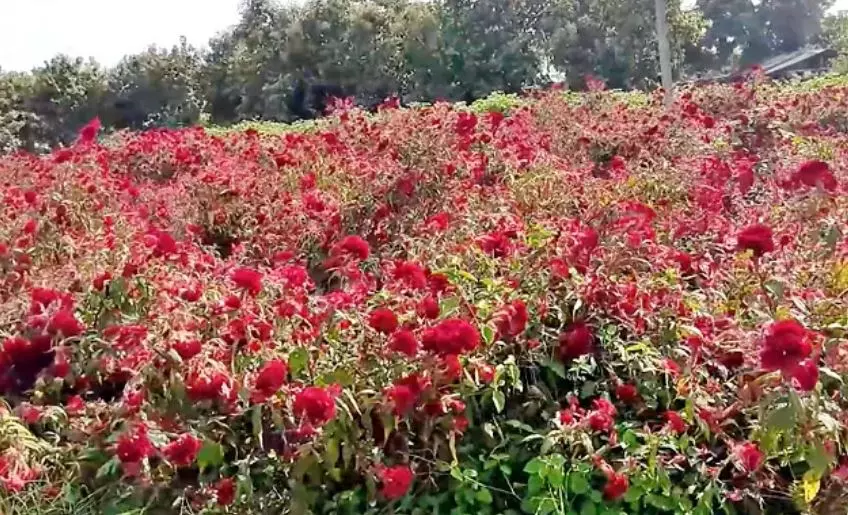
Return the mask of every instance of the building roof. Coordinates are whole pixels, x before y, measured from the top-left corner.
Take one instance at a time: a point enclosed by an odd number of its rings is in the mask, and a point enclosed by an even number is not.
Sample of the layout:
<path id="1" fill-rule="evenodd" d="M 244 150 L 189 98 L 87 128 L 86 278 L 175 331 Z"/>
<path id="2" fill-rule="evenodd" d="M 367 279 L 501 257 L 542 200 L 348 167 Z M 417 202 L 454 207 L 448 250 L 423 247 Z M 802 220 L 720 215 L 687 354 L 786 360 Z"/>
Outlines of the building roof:
<path id="1" fill-rule="evenodd" d="M 770 75 L 785 70 L 805 61 L 823 54 L 831 53 L 833 49 L 814 46 L 807 46 L 794 51 L 771 57 L 760 63 L 764 73 Z"/>

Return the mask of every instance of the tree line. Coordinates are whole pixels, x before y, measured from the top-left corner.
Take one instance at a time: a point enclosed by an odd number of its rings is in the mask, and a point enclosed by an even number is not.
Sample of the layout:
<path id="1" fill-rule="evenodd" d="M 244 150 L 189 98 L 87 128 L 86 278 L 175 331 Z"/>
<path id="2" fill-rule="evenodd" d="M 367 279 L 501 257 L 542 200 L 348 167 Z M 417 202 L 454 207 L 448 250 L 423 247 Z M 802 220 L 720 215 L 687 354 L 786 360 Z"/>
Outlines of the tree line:
<path id="1" fill-rule="evenodd" d="M 407 102 L 430 102 L 438 99 L 470 101 L 496 91 L 511 92 L 565 80 L 571 88 L 582 89 L 588 76 L 600 77 L 612 88 L 649 88 L 659 81 L 653 0 L 311 0 L 299 5 L 280 5 L 271 0 L 244 0 L 238 24 L 211 39 L 205 48 L 195 48 L 184 41 L 170 49 L 152 47 L 142 53 L 127 56 L 111 68 L 89 60 L 60 55 L 26 73 L 0 71 L 0 152 L 21 148 L 36 151 L 72 141 L 79 127 L 97 115 L 105 127 L 138 129 L 159 126 L 185 126 L 205 122 L 224 125 L 246 120 L 289 121 L 319 116 L 330 97 L 350 96 L 363 106 L 373 106 L 392 94 Z M 675 76 L 740 67 L 824 38 L 848 42 L 842 17 L 826 16 L 833 0 L 698 0 L 694 3 L 668 0 L 668 26 Z"/>

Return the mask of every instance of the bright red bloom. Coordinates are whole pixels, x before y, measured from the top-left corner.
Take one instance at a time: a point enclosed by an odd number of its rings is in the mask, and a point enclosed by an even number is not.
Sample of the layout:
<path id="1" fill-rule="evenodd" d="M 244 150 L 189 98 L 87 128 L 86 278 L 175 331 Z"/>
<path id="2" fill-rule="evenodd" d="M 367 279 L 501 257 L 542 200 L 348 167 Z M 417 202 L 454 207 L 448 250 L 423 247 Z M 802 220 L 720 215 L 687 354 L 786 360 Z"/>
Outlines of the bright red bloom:
<path id="1" fill-rule="evenodd" d="M 801 184 L 811 187 L 815 187 L 820 186 L 829 191 L 833 191 L 837 186 L 837 182 L 835 177 L 830 169 L 828 163 L 818 160 L 811 160 L 802 163 L 793 175 L 793 180 Z"/>
<path id="2" fill-rule="evenodd" d="M 774 251 L 775 247 L 772 230 L 769 226 L 759 223 L 746 226 L 737 236 L 737 249 L 741 251 L 751 250 L 755 257 L 760 257 L 770 252 Z"/>
<path id="3" fill-rule="evenodd" d="M 62 309 L 54 314 L 47 327 L 47 331 L 51 334 L 56 335 L 60 335 L 66 338 L 78 336 L 85 330 L 85 326 L 75 318 L 74 313 L 67 309 Z"/>
<path id="4" fill-rule="evenodd" d="M 344 238 L 331 248 L 330 255 L 337 258 L 349 258 L 354 260 L 363 261 L 369 258 L 370 250 L 368 243 L 360 237 L 355 235 L 351 235 Z"/>
<path id="5" fill-rule="evenodd" d="M 600 398 L 593 401 L 594 410 L 589 413 L 588 418 L 588 423 L 590 428 L 595 431 L 604 432 L 609 432 L 613 429 L 617 412 L 614 406 L 606 399 Z"/>
<path id="6" fill-rule="evenodd" d="M 377 476 L 382 485 L 379 492 L 388 500 L 395 500 L 404 497 L 409 490 L 414 478 L 414 474 L 410 467 L 405 465 L 398 465 L 391 467 L 384 467 L 382 466 L 377 469 Z"/>
<path id="7" fill-rule="evenodd" d="M 513 244 L 506 234 L 502 232 L 494 232 L 479 239 L 477 243 L 481 250 L 488 255 L 497 258 L 501 258 L 509 256 L 513 250 Z"/>
<path id="8" fill-rule="evenodd" d="M 385 395 L 393 407 L 393 413 L 398 416 L 403 416 L 410 412 L 416 405 L 419 396 L 417 391 L 411 386 L 404 384 L 395 384 L 385 389 Z"/>
<path id="9" fill-rule="evenodd" d="M 288 366 L 283 360 L 275 359 L 264 364 L 257 374 L 251 398 L 252 402 L 263 402 L 278 392 L 285 383 L 288 372 Z"/>
<path id="10" fill-rule="evenodd" d="M 304 420 L 313 425 L 318 426 L 322 426 L 330 421 L 335 417 L 336 411 L 336 406 L 335 397 L 328 389 L 312 386 L 304 389 L 296 394 L 293 406 L 293 413 L 299 419 Z"/>
<path id="11" fill-rule="evenodd" d="M 370 313 L 369 320 L 369 326 L 380 333 L 387 334 L 393 333 L 398 327 L 398 319 L 394 312 L 387 308 L 377 308 Z"/>
<path id="12" fill-rule="evenodd" d="M 79 137 L 79 142 L 85 144 L 93 142 L 101 128 L 101 123 L 99 118 L 95 117 L 90 121 L 80 130 Z"/>
<path id="13" fill-rule="evenodd" d="M 616 387 L 615 394 L 618 399 L 626 404 L 632 404 L 637 402 L 640 398 L 638 390 L 635 385 L 629 384 L 620 384 Z"/>
<path id="14" fill-rule="evenodd" d="M 559 337 L 559 356 L 563 361 L 572 360 L 584 355 L 591 354 L 594 350 L 593 342 L 594 338 L 589 327 L 584 322 L 577 322 L 569 326 Z"/>
<path id="15" fill-rule="evenodd" d="M 667 427 L 674 433 L 679 435 L 685 433 L 687 430 L 687 425 L 686 423 L 679 413 L 672 411 L 668 411 L 664 413 L 664 418 L 666 419 Z"/>
<path id="16" fill-rule="evenodd" d="M 423 289 L 427 287 L 427 279 L 425 269 L 417 263 L 409 261 L 402 261 L 395 264 L 393 271 L 393 280 L 410 289 Z"/>
<path id="17" fill-rule="evenodd" d="M 202 445 L 201 440 L 188 433 L 184 433 L 175 440 L 164 447 L 162 452 L 166 459 L 172 464 L 178 467 L 186 467 L 191 465 L 194 461 Z"/>
<path id="18" fill-rule="evenodd" d="M 389 342 L 389 349 L 393 351 L 410 357 L 414 357 L 418 351 L 419 344 L 412 331 L 404 329 L 394 333 Z"/>
<path id="19" fill-rule="evenodd" d="M 233 478 L 222 478 L 216 483 L 214 487 L 216 495 L 216 501 L 219 506 L 228 506 L 234 502 L 236 490 Z"/>
<path id="20" fill-rule="evenodd" d="M 124 433 L 118 438 L 116 448 L 116 455 L 122 463 L 129 464 L 135 464 L 152 455 L 155 450 L 151 442 L 148 437 L 147 426 L 140 424 Z"/>
<path id="21" fill-rule="evenodd" d="M 74 395 L 67 400 L 65 404 L 65 410 L 68 414 L 73 415 L 79 414 L 84 411 L 85 407 L 85 403 L 82 398 L 82 397 L 78 395 Z"/>
<path id="22" fill-rule="evenodd" d="M 626 475 L 614 472 L 607 477 L 607 481 L 604 487 L 604 495 L 605 499 L 612 501 L 620 499 L 627 491 L 629 487 L 629 480 Z"/>
<path id="23" fill-rule="evenodd" d="M 494 321 L 498 332 L 498 336 L 503 339 L 511 339 L 516 337 L 523 333 L 526 328 L 529 318 L 526 304 L 521 300 L 516 300 L 504 306 L 495 314 Z"/>
<path id="24" fill-rule="evenodd" d="M 475 350 L 480 342 L 480 335 L 477 329 L 472 324 L 460 319 L 447 319 L 435 326 L 424 331 L 422 338 L 423 349 L 443 356 L 450 355 L 457 355 Z"/>
<path id="25" fill-rule="evenodd" d="M 748 472 L 753 472 L 759 469 L 762 465 L 765 459 L 765 455 L 755 443 L 751 442 L 747 442 L 736 447 L 735 454 L 743 469 Z"/>
<path id="26" fill-rule="evenodd" d="M 171 348 L 184 360 L 190 359 L 198 354 L 202 351 L 202 345 L 200 341 L 201 340 L 194 339 L 186 341 L 176 341 L 171 344 Z"/>
<path id="27" fill-rule="evenodd" d="M 791 373 L 792 384 L 799 390 L 808 392 L 814 390 L 818 382 L 819 376 L 819 369 L 815 361 L 808 359 L 801 362 Z"/>
<path id="28" fill-rule="evenodd" d="M 421 317 L 433 320 L 437 319 L 440 314 L 440 308 L 438 302 L 434 297 L 428 296 L 421 300 L 416 309 L 417 314 Z"/>
<path id="29" fill-rule="evenodd" d="M 232 272 L 231 279 L 238 287 L 246 290 L 253 296 L 258 295 L 262 288 L 262 274 L 255 270 L 245 267 L 241 267 L 236 269 Z"/>
<path id="30" fill-rule="evenodd" d="M 780 370 L 785 374 L 791 376 L 793 372 L 803 360 L 809 357 L 812 352 L 812 346 L 809 340 L 807 329 L 794 320 L 783 320 L 772 323 L 768 328 L 762 343 L 760 358 L 762 368 L 768 371 Z"/>
<path id="31" fill-rule="evenodd" d="M 7 492 L 13 494 L 19 492 L 25 488 L 27 484 L 37 479 L 39 475 L 38 470 L 29 466 L 23 454 L 13 447 L 5 450 L 0 456 L 0 486 Z"/>

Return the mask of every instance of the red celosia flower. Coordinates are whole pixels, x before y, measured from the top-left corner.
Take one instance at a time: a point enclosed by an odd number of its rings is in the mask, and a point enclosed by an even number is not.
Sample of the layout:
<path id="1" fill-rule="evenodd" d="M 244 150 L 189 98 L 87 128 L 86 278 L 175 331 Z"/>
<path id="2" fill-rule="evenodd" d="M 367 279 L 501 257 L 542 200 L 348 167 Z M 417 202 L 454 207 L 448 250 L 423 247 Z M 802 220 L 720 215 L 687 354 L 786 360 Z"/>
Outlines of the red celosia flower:
<path id="1" fill-rule="evenodd" d="M 391 334 L 398 328 L 398 320 L 394 312 L 386 308 L 377 308 L 370 313 L 369 322 L 370 327 L 379 332 L 385 334 Z"/>
<path id="2" fill-rule="evenodd" d="M 509 256 L 512 252 L 513 248 L 513 244 L 506 234 L 502 232 L 494 232 L 482 237 L 478 240 L 478 244 L 481 249 L 486 254 L 496 258 L 501 258 Z"/>
<path id="3" fill-rule="evenodd" d="M 613 428 L 615 423 L 616 409 L 607 399 L 594 399 L 593 404 L 594 410 L 589 413 L 588 418 L 588 423 L 590 428 L 595 431 L 606 432 L 610 432 Z"/>
<path id="4" fill-rule="evenodd" d="M 620 384 L 616 387 L 615 394 L 618 399 L 626 404 L 632 404 L 638 401 L 640 397 L 638 390 L 635 385 L 629 384 Z"/>
<path id="5" fill-rule="evenodd" d="M 581 356 L 589 354 L 593 352 L 593 336 L 589 327 L 584 322 L 577 322 L 569 326 L 559 337 L 559 356 L 563 361 L 575 359 Z"/>
<path id="6" fill-rule="evenodd" d="M 264 364 L 257 374 L 252 392 L 251 399 L 254 402 L 263 402 L 278 392 L 285 382 L 288 372 L 288 366 L 283 360 L 275 359 Z"/>
<path id="7" fill-rule="evenodd" d="M 664 417 L 667 423 L 667 427 L 673 432 L 679 435 L 685 433 L 687 430 L 687 425 L 683 418 L 681 417 L 679 413 L 672 411 L 668 411 L 664 413 Z"/>
<path id="8" fill-rule="evenodd" d="M 131 464 L 135 464 L 152 455 L 154 451 L 154 447 L 148 437 L 147 428 L 144 424 L 139 424 L 127 431 L 118 438 L 116 448 L 116 455 L 122 463 Z"/>
<path id="9" fill-rule="evenodd" d="M 496 368 L 490 365 L 484 364 L 477 367 L 477 372 L 481 382 L 484 384 L 489 384 L 493 382 L 495 378 Z"/>
<path id="10" fill-rule="evenodd" d="M 461 319 L 447 319 L 435 326 L 424 331 L 422 338 L 422 344 L 424 349 L 444 356 L 449 355 L 457 355 L 474 350 L 479 345 L 480 337 L 478 330 L 471 324 Z"/>
<path id="11" fill-rule="evenodd" d="M 370 249 L 368 243 L 358 236 L 352 235 L 344 238 L 331 248 L 330 255 L 337 258 L 347 258 L 359 261 L 364 261 L 370 256 Z"/>
<path id="12" fill-rule="evenodd" d="M 417 263 L 409 261 L 402 261 L 396 263 L 392 272 L 393 280 L 400 284 L 406 288 L 418 290 L 426 288 L 427 284 L 427 279 L 424 268 Z"/>
<path id="13" fill-rule="evenodd" d="M 328 389 L 319 387 L 312 386 L 304 389 L 296 394 L 293 406 L 293 412 L 296 417 L 309 423 L 315 426 L 322 426 L 330 421 L 335 417 L 336 411 L 336 406 L 335 397 Z"/>
<path id="14" fill-rule="evenodd" d="M 405 465 L 396 465 L 398 466 L 386 467 L 382 466 L 377 469 L 377 475 L 381 484 L 380 493 L 388 500 L 395 500 L 404 497 L 409 490 L 414 478 L 414 474 L 410 467 Z"/>
<path id="15" fill-rule="evenodd" d="M 184 360 L 190 359 L 198 354 L 202 351 L 202 345 L 200 341 L 196 339 L 185 341 L 176 341 L 171 344 L 171 348 Z"/>
<path id="16" fill-rule="evenodd" d="M 525 303 L 521 300 L 515 300 L 501 308 L 495 315 L 494 320 L 498 332 L 498 336 L 503 339 L 510 339 L 518 336 L 523 333 L 527 325 L 529 318 L 528 312 Z"/>
<path id="17" fill-rule="evenodd" d="M 78 336 L 84 331 L 85 326 L 75 318 L 74 314 L 69 309 L 64 309 L 55 313 L 48 324 L 47 329 L 50 334 L 56 335 L 60 335 L 66 338 Z"/>
<path id="18" fill-rule="evenodd" d="M 769 371 L 780 370 L 789 377 L 798 365 L 812 353 L 812 346 L 809 340 L 807 329 L 794 320 L 782 320 L 771 324 L 767 329 L 762 345 L 760 359 L 762 368 Z"/>
<path id="19" fill-rule="evenodd" d="M 253 296 L 255 296 L 262 290 L 262 274 L 255 270 L 244 267 L 235 269 L 232 273 L 231 278 L 236 285 L 237 286 L 246 290 Z"/>
<path id="20" fill-rule="evenodd" d="M 421 300 L 416 309 L 418 316 L 433 320 L 438 318 L 440 314 L 440 309 L 438 301 L 435 298 L 428 296 Z"/>
<path id="21" fill-rule="evenodd" d="M 763 463 L 765 458 L 764 454 L 754 442 L 747 442 L 736 447 L 735 454 L 743 469 L 748 472 L 753 472 L 759 469 Z"/>
<path id="22" fill-rule="evenodd" d="M 389 342 L 389 349 L 393 351 L 410 357 L 414 357 L 418 351 L 419 344 L 412 331 L 404 329 L 394 333 Z"/>
<path id="23" fill-rule="evenodd" d="M 793 175 L 793 180 L 804 185 L 811 187 L 815 187 L 820 186 L 829 191 L 836 189 L 837 182 L 827 163 L 819 160 L 813 160 L 802 163 Z"/>
<path id="24" fill-rule="evenodd" d="M 627 476 L 620 473 L 613 472 L 607 477 L 607 481 L 604 487 L 604 495 L 605 499 L 612 501 L 620 499 L 627 491 L 629 487 L 629 480 Z"/>
<path id="25" fill-rule="evenodd" d="M 760 257 L 770 252 L 774 251 L 775 247 L 772 230 L 769 226 L 759 223 L 745 227 L 737 236 L 737 249 L 741 251 L 751 250 L 755 257 Z"/>
<path id="26" fill-rule="evenodd" d="M 216 495 L 216 501 L 219 506 L 228 506 L 234 502 L 236 490 L 233 478 L 222 478 L 216 483 L 214 487 Z"/>
<path id="27" fill-rule="evenodd" d="M 802 391 L 810 391 L 814 390 L 819 378 L 819 369 L 815 361 L 808 359 L 798 364 L 791 373 L 792 384 L 798 389 Z"/>
<path id="28" fill-rule="evenodd" d="M 403 384 L 395 384 L 386 388 L 384 393 L 393 407 L 393 413 L 398 416 L 403 416 L 410 412 L 416 405 L 418 398 L 418 392 L 414 390 L 411 386 Z"/>
<path id="29" fill-rule="evenodd" d="M 79 142 L 85 144 L 93 142 L 101 128 L 100 118 L 96 117 L 90 121 L 80 130 L 79 137 Z"/>
<path id="30" fill-rule="evenodd" d="M 73 415 L 79 414 L 84 411 L 85 407 L 85 403 L 82 398 L 82 397 L 78 395 L 74 395 L 67 400 L 65 404 L 65 410 L 68 414 Z"/>
<path id="31" fill-rule="evenodd" d="M 38 470 L 29 466 L 23 454 L 13 447 L 5 450 L 0 456 L 0 485 L 6 492 L 14 494 L 24 489 L 27 484 L 35 480 L 39 475 Z"/>
<path id="32" fill-rule="evenodd" d="M 184 433 L 175 440 L 164 447 L 162 452 L 166 459 L 174 465 L 178 467 L 186 467 L 191 465 L 194 461 L 202 445 L 201 440 L 188 433 Z"/>

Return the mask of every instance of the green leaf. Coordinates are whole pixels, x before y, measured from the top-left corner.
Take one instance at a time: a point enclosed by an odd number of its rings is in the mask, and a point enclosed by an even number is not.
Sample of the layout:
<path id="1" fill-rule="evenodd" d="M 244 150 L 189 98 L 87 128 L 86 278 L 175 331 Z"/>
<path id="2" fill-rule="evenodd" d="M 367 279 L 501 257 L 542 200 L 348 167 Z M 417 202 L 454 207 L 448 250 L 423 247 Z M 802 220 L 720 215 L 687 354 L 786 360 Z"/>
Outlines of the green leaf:
<path id="1" fill-rule="evenodd" d="M 766 426 L 770 429 L 774 429 L 782 431 L 790 430 L 795 427 L 796 415 L 795 409 L 792 404 L 788 404 L 771 412 L 768 416 Z"/>
<path id="2" fill-rule="evenodd" d="M 499 390 L 495 390 L 493 393 L 493 402 L 496 410 L 499 414 L 502 411 L 505 405 L 505 394 Z"/>
<path id="3" fill-rule="evenodd" d="M 572 473 L 569 477 L 569 487 L 572 492 L 579 495 L 586 493 L 590 489 L 590 485 L 588 480 L 586 476 L 582 474 L 578 473 Z"/>
<path id="4" fill-rule="evenodd" d="M 290 353 L 288 357 L 288 364 L 290 372 L 292 376 L 297 376 L 304 370 L 305 370 L 308 363 L 309 356 L 307 350 L 304 348 L 297 348 Z"/>
<path id="5" fill-rule="evenodd" d="M 325 467 L 329 468 L 333 468 L 337 462 L 339 458 L 339 442 L 337 438 L 330 438 L 327 442 L 323 455 Z"/>
<path id="6" fill-rule="evenodd" d="M 580 512 L 580 515 L 596 515 L 597 512 L 595 503 L 589 500 L 585 500 L 582 504 Z"/>
<path id="7" fill-rule="evenodd" d="M 120 462 L 117 457 L 113 457 L 99 468 L 96 474 L 96 479 L 107 478 L 111 478 L 117 475 L 120 468 Z"/>
<path id="8" fill-rule="evenodd" d="M 658 495 L 651 493 L 646 496 L 645 501 L 649 504 L 659 509 L 667 511 L 672 511 L 676 508 L 676 504 L 672 498 Z"/>
<path id="9" fill-rule="evenodd" d="M 537 457 L 532 459 L 531 461 L 526 464 L 524 468 L 524 472 L 528 474 L 536 474 L 545 467 L 544 463 L 541 459 Z"/>
<path id="10" fill-rule="evenodd" d="M 216 467 L 222 464 L 224 460 L 224 453 L 222 445 L 216 442 L 207 439 L 197 455 L 196 460 L 201 472 L 208 467 Z"/>
<path id="11" fill-rule="evenodd" d="M 496 334 L 494 329 L 490 325 L 485 325 L 482 329 L 481 334 L 484 342 L 488 347 L 494 343 Z"/>
<path id="12" fill-rule="evenodd" d="M 566 373 L 564 365 L 560 362 L 552 359 L 547 359 L 542 362 L 542 365 L 549 369 L 562 379 L 567 379 Z"/>
<path id="13" fill-rule="evenodd" d="M 804 475 L 801 482 L 801 490 L 805 504 L 811 503 L 817 496 L 820 490 L 820 486 L 821 474 L 813 470 L 808 470 Z"/>
<path id="14" fill-rule="evenodd" d="M 491 492 L 485 488 L 478 491 L 476 495 L 476 499 L 480 502 L 487 505 L 493 503 L 493 498 Z"/>
<path id="15" fill-rule="evenodd" d="M 448 317 L 452 315 L 458 308 L 460 304 L 460 299 L 456 297 L 445 297 L 440 303 L 440 313 L 442 317 Z"/>

